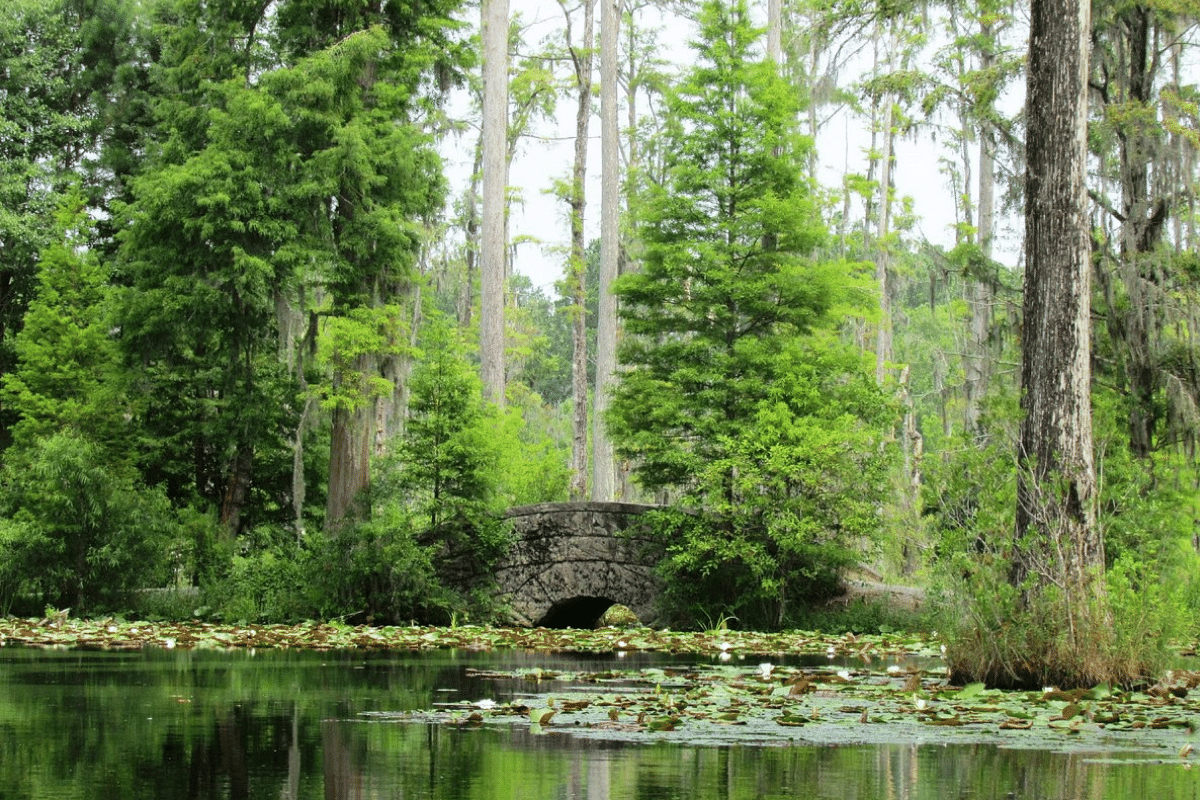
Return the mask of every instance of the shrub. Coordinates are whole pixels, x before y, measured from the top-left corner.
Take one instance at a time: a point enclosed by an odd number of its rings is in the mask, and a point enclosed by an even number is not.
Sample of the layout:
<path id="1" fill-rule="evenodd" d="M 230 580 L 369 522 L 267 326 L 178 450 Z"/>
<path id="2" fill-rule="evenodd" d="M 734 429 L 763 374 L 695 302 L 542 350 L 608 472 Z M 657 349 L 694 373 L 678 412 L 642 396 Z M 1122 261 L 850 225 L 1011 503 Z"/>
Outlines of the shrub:
<path id="1" fill-rule="evenodd" d="M 249 623 L 273 623 L 296 622 L 309 617 L 305 593 L 305 587 L 310 576 L 305 567 L 306 558 L 299 550 L 291 548 L 274 548 L 245 555 L 234 555 L 225 574 L 204 589 L 205 600 L 216 616 L 228 622 Z"/>
<path id="2" fill-rule="evenodd" d="M 398 504 L 390 504 L 371 518 L 342 531 L 337 537 L 313 537 L 306 555 L 307 610 L 310 616 L 396 624 L 447 624 L 468 619 L 489 620 L 496 615 L 490 588 L 490 567 L 499 553 L 506 551 L 509 541 L 506 524 L 484 518 L 470 524 L 450 522 L 426 530 Z"/>
<path id="3" fill-rule="evenodd" d="M 163 584 L 168 579 L 167 559 L 176 532 L 173 513 L 165 496 L 160 490 L 142 488 L 104 463 L 101 449 L 78 435 L 60 433 L 37 441 L 20 461 L 10 462 L 5 472 L 4 523 L 0 537 L 0 559 L 8 565 L 0 571 L 0 581 L 8 586 L 0 592 L 10 598 L 25 591 L 39 598 L 42 603 L 83 612 L 120 609 L 134 589 Z"/>
<path id="4" fill-rule="evenodd" d="M 1016 501 L 1015 443 L 997 434 L 989 447 L 966 446 L 926 471 L 926 513 L 941 534 L 937 545 L 937 573 L 945 600 L 939 627 L 948 634 L 948 658 L 956 678 L 1007 686 L 1083 685 L 1106 681 L 1134 684 L 1157 676 L 1171 638 L 1186 635 L 1196 615 L 1187 611 L 1197 557 L 1191 551 L 1191 519 L 1177 490 L 1165 481 L 1155 481 L 1147 463 L 1131 459 L 1112 404 L 1105 402 L 1101 392 L 1096 403 L 1098 471 L 1102 476 L 1098 520 L 1104 531 L 1106 565 L 1103 577 L 1069 594 L 1060 589 L 1057 561 L 1049 555 L 1024 585 L 1012 586 L 1010 573 Z M 1051 552 L 1030 540 L 1028 552 Z"/>

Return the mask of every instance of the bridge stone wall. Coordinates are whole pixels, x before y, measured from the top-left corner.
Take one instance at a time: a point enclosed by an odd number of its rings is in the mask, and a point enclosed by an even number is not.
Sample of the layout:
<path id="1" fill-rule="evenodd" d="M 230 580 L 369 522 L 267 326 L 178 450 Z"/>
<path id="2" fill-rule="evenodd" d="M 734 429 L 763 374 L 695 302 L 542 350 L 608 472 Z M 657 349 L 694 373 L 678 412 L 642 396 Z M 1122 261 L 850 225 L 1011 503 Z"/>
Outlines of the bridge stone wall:
<path id="1" fill-rule="evenodd" d="M 632 530 L 628 536 L 618 535 L 632 528 L 642 513 L 657 507 L 641 504 L 580 502 L 540 504 L 513 508 L 505 515 L 517 534 L 512 551 L 500 564 L 496 574 L 500 593 L 512 610 L 513 622 L 522 625 L 566 626 L 579 616 L 596 618 L 613 602 L 628 606 L 644 624 L 655 621 L 655 601 L 662 586 L 653 569 L 656 543 Z"/>

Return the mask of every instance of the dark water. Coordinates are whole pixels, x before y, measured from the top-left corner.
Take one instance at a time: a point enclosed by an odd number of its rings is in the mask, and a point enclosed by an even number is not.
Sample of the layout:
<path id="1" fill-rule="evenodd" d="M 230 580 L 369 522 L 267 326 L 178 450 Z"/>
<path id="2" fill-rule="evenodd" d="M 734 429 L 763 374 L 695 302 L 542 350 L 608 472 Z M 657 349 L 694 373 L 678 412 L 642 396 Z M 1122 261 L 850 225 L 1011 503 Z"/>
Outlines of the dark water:
<path id="1" fill-rule="evenodd" d="M 708 747 L 604 742 L 561 734 L 533 736 L 521 725 L 475 729 L 380 720 L 360 713 L 428 709 L 436 702 L 504 698 L 511 688 L 465 676 L 466 668 L 507 670 L 522 666 L 577 670 L 620 666 L 612 657 L 578 658 L 517 653 L 388 654 L 285 652 L 144 651 L 131 653 L 32 650 L 0 647 L 0 800 L 156 798 L 424 798 L 452 800 L 571 798 L 827 798 L 834 800 L 901 798 L 1055 798 L 1121 800 L 1200 798 L 1200 770 L 1174 763 L 974 746 L 919 746 L 915 744 L 832 747 Z"/>

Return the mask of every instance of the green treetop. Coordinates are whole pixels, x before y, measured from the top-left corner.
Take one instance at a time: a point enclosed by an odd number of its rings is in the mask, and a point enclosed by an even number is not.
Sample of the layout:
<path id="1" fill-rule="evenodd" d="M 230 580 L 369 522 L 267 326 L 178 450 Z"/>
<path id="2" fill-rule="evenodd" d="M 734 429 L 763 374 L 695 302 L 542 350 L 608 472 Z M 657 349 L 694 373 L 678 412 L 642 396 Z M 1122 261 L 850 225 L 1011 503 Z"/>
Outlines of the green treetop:
<path id="1" fill-rule="evenodd" d="M 818 262 L 815 256 L 826 232 L 803 168 L 812 143 L 797 133 L 797 95 L 758 52 L 761 31 L 750 26 L 745 1 L 703 5 L 695 66 L 667 100 L 667 124 L 656 145 L 664 155 L 662 181 L 645 187 L 636 205 L 645 252 L 643 272 L 623 277 L 617 284 L 627 336 L 619 355 L 625 365 L 608 420 L 620 455 L 635 462 L 635 478 L 648 489 L 681 491 L 685 504 L 705 509 L 704 519 L 685 518 L 669 533 L 668 566 L 688 595 L 721 601 L 695 578 L 722 575 L 719 584 L 732 592 L 725 611 L 747 616 L 747 603 L 760 603 L 761 623 L 779 623 L 798 572 L 819 573 L 813 562 L 843 563 L 856 540 L 879 527 L 873 499 L 881 495 L 886 467 L 878 441 L 884 401 L 855 354 L 848 354 L 833 333 L 839 307 L 855 298 L 866 301 L 854 264 Z"/>
<path id="2" fill-rule="evenodd" d="M 638 459 L 637 477 L 649 489 L 685 485 L 716 453 L 719 435 L 737 435 L 748 422 L 756 402 L 765 398 L 784 364 L 778 359 L 787 344 L 825 318 L 835 301 L 835 272 L 805 259 L 825 233 L 808 184 L 800 177 L 810 143 L 796 133 L 796 95 L 754 51 L 760 32 L 748 25 L 745 3 L 707 3 L 702 13 L 696 65 L 667 101 L 668 123 L 658 145 L 666 155 L 664 179 L 646 187 L 636 207 L 645 250 L 643 272 L 624 277 L 618 286 L 627 338 L 620 357 L 628 369 L 616 393 L 611 423 L 625 457 Z"/>

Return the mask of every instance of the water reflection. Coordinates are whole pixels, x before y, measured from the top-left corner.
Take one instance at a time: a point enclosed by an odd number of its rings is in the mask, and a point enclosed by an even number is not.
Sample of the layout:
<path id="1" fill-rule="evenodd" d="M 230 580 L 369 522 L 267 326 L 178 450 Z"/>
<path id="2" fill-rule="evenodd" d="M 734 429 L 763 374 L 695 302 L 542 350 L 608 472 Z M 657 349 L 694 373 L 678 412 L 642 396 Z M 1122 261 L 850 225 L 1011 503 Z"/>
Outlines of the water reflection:
<path id="1" fill-rule="evenodd" d="M 444 727 L 417 731 L 410 726 L 345 726 L 331 722 L 327 730 L 339 743 L 337 791 L 326 781 L 326 798 L 426 797 L 433 798 L 550 798 L 667 800 L 677 798 L 815 798 L 819 800 L 907 800 L 919 798 L 1029 798 L 1085 800 L 1105 798 L 1194 798 L 1200 796 L 1200 781 L 1178 764 L 1105 764 L 1083 754 L 1066 755 L 1003 749 L 983 745 L 924 748 L 913 745 L 842 747 L 736 747 L 704 748 L 663 745 L 621 745 L 560 735 L 532 736 L 523 730 L 458 730 Z M 421 747 L 410 739 L 425 736 Z M 331 750 L 326 750 L 327 778 Z"/>
<path id="2" fill-rule="evenodd" d="M 524 725 L 470 729 L 373 719 L 360 712 L 423 709 L 446 697 L 472 700 L 521 690 L 470 677 L 465 669 L 510 669 L 521 666 L 574 670 L 616 666 L 613 658 L 522 654 L 402 654 L 163 651 L 99 653 L 0 648 L 0 798 L 283 798 L 427 798 L 437 800 L 543 799 L 808 798 L 846 800 L 930 798 L 1200 799 L 1200 771 L 1186 771 L 1172 753 L 1163 763 L 972 746 L 718 747 L 615 743 L 554 732 L 533 736 Z"/>

